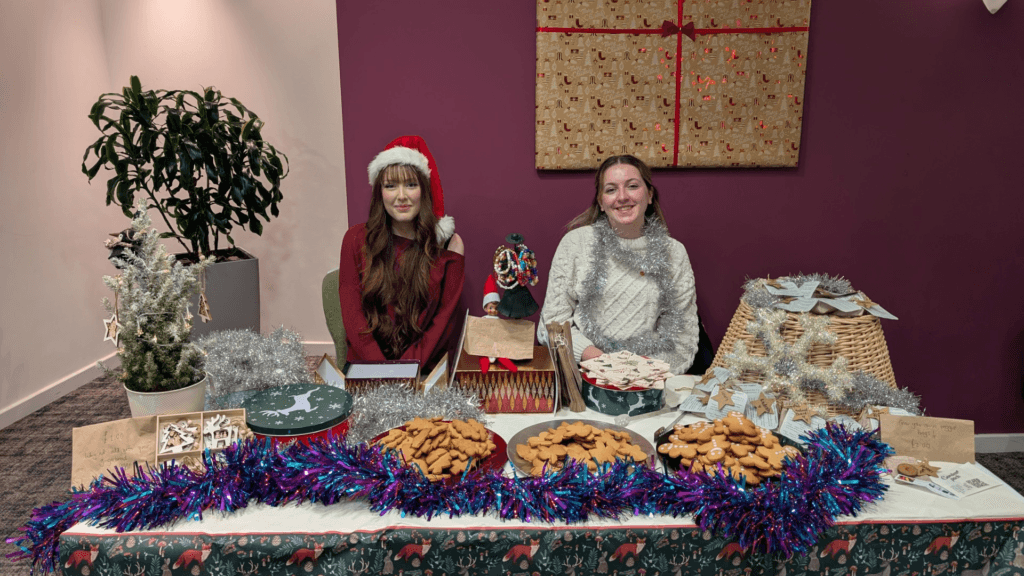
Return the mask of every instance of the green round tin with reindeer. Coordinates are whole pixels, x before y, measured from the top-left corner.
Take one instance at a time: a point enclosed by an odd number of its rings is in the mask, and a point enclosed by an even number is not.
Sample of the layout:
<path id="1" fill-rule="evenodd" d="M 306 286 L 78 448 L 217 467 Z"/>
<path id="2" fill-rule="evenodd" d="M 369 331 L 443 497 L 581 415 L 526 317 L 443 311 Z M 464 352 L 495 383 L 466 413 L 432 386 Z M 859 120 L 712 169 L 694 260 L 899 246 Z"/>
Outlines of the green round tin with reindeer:
<path id="1" fill-rule="evenodd" d="M 345 390 L 324 384 L 302 383 L 274 387 L 258 393 L 244 403 L 247 424 L 257 437 L 271 438 L 278 442 L 297 440 L 308 443 L 312 438 L 325 437 L 332 433 L 336 436 L 347 434 L 348 424 L 347 419 L 351 412 L 353 404 L 352 396 Z"/>

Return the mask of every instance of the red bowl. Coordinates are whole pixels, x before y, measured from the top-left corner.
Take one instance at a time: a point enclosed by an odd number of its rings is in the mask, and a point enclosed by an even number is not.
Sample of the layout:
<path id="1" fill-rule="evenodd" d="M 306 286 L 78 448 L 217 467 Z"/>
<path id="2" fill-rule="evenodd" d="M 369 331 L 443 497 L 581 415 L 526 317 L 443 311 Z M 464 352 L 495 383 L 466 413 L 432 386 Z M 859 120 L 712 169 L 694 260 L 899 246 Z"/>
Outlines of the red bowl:
<path id="1" fill-rule="evenodd" d="M 507 450 L 507 443 L 502 437 L 491 430 L 487 429 L 491 441 L 495 444 L 495 448 L 490 455 L 479 462 L 473 471 L 484 471 L 501 470 L 508 461 Z M 369 443 L 372 444 L 377 442 L 388 434 L 391 429 L 372 438 Z M 405 425 L 393 429 L 402 430 L 407 430 Z M 456 481 L 459 479 L 454 476 L 447 481 Z"/>

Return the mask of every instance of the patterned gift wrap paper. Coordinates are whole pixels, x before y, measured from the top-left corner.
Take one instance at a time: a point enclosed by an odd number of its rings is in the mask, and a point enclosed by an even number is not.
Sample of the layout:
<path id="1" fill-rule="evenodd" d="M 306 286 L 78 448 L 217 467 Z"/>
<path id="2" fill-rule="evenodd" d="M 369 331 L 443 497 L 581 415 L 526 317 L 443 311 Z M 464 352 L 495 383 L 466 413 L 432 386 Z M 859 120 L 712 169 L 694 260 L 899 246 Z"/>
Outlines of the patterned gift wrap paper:
<path id="1" fill-rule="evenodd" d="M 692 0 L 622 0 L 617 2 L 537 0 L 536 138 L 535 163 L 537 169 L 593 169 L 609 154 L 633 154 L 653 167 L 796 167 L 799 156 L 811 1 L 758 0 L 703 2 Z"/>
<path id="2" fill-rule="evenodd" d="M 553 365 L 547 347 L 535 346 L 533 359 L 524 362 L 516 361 L 518 372 L 513 373 L 496 363 L 492 364 L 486 374 L 481 371 L 479 361 L 480 357 L 463 353 L 459 359 L 454 378 L 454 385 L 477 394 L 485 411 L 489 413 L 551 413 L 554 409 L 556 380 Z"/>

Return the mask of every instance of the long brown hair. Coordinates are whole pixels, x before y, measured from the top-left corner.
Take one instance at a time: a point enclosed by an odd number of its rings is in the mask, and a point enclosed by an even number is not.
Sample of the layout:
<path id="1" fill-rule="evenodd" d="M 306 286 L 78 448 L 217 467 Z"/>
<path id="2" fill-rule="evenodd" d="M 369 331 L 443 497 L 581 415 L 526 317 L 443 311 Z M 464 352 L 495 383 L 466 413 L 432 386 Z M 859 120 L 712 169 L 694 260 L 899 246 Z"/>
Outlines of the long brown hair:
<path id="1" fill-rule="evenodd" d="M 567 226 L 569 230 L 593 224 L 599 218 L 603 216 L 600 206 L 600 196 L 602 192 L 604 175 L 608 169 L 615 165 L 626 164 L 637 168 L 646 186 L 652 195 L 652 200 L 645 212 L 645 221 L 655 217 L 667 226 L 660 204 L 658 192 L 652 181 L 651 170 L 643 161 L 631 155 L 617 155 L 608 157 L 599 167 L 595 178 L 595 194 L 591 206 L 585 211 L 571 220 Z"/>
<path id="2" fill-rule="evenodd" d="M 435 233 L 438 218 L 433 214 L 429 178 L 410 165 L 392 165 L 380 171 L 372 187 L 372 198 L 366 226 L 365 268 L 362 272 L 362 304 L 368 324 L 368 332 L 372 334 L 387 359 L 398 359 L 423 332 L 423 327 L 419 326 L 419 317 L 429 304 L 429 280 L 432 264 L 441 252 Z M 382 188 L 385 182 L 411 182 L 415 178 L 421 190 L 419 213 L 414 223 L 414 238 L 397 263 L 394 243 L 393 220 L 384 207 Z M 388 312 L 389 305 L 394 309 L 395 317 L 393 322 Z"/>

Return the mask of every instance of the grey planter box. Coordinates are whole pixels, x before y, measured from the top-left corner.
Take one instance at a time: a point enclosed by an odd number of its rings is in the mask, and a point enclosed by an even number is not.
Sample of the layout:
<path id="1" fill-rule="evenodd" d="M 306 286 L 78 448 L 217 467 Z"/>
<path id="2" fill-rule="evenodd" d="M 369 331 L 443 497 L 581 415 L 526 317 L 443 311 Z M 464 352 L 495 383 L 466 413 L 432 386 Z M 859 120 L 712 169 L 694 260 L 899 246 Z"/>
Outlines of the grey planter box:
<path id="1" fill-rule="evenodd" d="M 194 296 L 191 301 L 191 311 L 193 315 L 192 338 L 195 339 L 211 332 L 232 329 L 251 329 L 256 332 L 260 333 L 260 311 L 259 268 L 258 259 L 243 250 L 237 249 L 249 258 L 231 261 L 214 263 L 206 271 L 206 294 L 212 318 L 211 322 L 204 322 L 199 318 L 198 309 L 199 295 Z"/>

